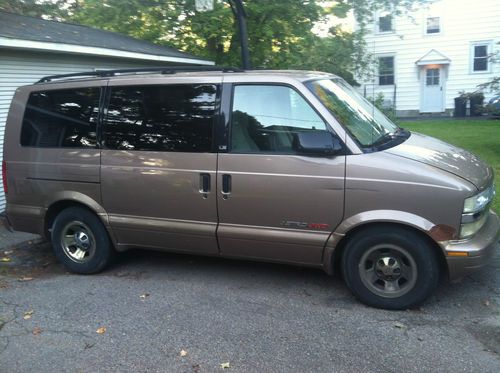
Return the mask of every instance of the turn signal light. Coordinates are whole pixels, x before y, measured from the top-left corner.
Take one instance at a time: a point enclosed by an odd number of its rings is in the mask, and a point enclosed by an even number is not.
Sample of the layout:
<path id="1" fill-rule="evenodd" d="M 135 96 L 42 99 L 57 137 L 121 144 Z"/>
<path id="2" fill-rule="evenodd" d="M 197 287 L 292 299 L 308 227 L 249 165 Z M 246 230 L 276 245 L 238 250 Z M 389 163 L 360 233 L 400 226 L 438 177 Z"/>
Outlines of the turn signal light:
<path id="1" fill-rule="evenodd" d="M 468 252 L 458 251 L 448 251 L 447 254 L 447 256 L 458 257 L 465 257 L 469 256 Z"/>

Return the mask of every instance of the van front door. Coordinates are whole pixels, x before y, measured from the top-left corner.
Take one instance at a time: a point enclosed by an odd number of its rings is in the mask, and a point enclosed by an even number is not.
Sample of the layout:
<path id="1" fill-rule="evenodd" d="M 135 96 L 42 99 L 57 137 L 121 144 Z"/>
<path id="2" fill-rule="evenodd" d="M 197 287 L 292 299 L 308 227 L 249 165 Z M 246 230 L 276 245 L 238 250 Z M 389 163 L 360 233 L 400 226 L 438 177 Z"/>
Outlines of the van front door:
<path id="1" fill-rule="evenodd" d="M 121 82 L 110 82 L 110 96 L 103 131 L 103 148 L 101 158 L 102 199 L 109 216 L 110 224 L 119 246 L 126 247 L 148 247 L 162 249 L 216 254 L 218 250 L 215 233 L 217 225 L 215 186 L 217 155 L 213 150 L 212 139 L 218 84 L 210 81 L 203 83 L 191 83 L 180 80 L 177 84 L 133 85 L 129 81 L 125 87 Z M 144 79 L 137 79 L 138 84 L 144 84 Z"/>
<path id="2" fill-rule="evenodd" d="M 243 85 L 234 85 L 231 115 L 230 148 L 228 152 L 219 154 L 218 171 L 218 199 L 219 227 L 217 232 L 221 254 L 230 257 L 244 257 L 307 264 L 321 264 L 323 249 L 328 237 L 341 220 L 343 213 L 345 156 L 328 157 L 299 155 L 294 149 L 294 133 L 301 131 L 326 130 L 327 126 L 323 120 L 296 89 L 289 86 L 261 84 Z"/>

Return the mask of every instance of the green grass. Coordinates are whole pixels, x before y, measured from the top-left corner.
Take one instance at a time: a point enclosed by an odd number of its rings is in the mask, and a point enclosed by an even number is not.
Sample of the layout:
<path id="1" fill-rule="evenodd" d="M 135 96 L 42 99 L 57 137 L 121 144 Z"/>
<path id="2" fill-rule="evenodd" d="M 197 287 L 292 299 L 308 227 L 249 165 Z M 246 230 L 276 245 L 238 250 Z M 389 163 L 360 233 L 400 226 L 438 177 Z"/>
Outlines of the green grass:
<path id="1" fill-rule="evenodd" d="M 468 150 L 477 155 L 493 167 L 495 171 L 495 180 L 497 195 L 492 208 L 497 212 L 500 212 L 500 120 L 425 120 L 427 121 L 409 122 L 404 121 L 400 123 L 401 126 L 410 130 L 432 136 L 452 144 Z"/>

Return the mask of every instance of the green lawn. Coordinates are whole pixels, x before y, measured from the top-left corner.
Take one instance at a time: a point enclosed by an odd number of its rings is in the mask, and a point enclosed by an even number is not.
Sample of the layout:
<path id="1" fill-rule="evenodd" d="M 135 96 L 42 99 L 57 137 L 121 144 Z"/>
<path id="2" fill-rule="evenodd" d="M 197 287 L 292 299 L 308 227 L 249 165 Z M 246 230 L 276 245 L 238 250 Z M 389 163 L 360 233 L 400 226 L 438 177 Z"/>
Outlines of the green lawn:
<path id="1" fill-rule="evenodd" d="M 495 180 L 497 195 L 493 207 L 495 211 L 500 212 L 500 120 L 428 120 L 424 121 L 412 122 L 401 121 L 400 126 L 416 132 L 424 133 L 468 150 L 477 155 L 493 167 L 495 171 Z"/>

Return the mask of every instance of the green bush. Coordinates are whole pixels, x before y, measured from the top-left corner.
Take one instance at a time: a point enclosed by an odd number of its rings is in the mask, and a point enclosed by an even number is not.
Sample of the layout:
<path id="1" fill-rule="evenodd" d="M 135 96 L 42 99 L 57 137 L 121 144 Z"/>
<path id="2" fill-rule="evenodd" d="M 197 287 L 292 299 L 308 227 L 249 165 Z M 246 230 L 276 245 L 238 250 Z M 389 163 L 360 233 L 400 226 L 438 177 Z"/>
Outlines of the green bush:
<path id="1" fill-rule="evenodd" d="M 369 97 L 368 100 L 385 115 L 393 122 L 397 122 L 397 117 L 396 117 L 394 108 L 391 104 L 391 106 L 384 105 L 385 99 L 385 97 L 383 93 L 379 92 L 375 97 L 376 98 Z"/>

